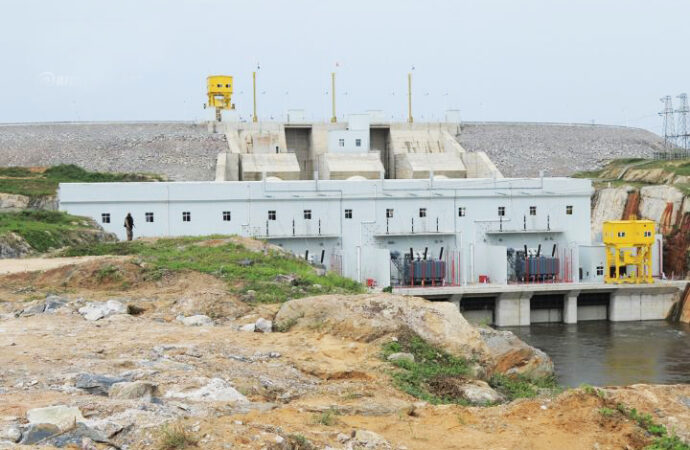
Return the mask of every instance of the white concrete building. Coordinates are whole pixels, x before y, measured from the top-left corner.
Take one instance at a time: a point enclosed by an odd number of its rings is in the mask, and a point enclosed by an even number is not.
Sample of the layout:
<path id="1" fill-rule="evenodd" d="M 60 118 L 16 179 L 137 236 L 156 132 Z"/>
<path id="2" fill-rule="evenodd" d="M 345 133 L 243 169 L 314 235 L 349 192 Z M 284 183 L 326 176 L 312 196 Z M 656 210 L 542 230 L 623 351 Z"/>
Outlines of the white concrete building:
<path id="1" fill-rule="evenodd" d="M 538 253 L 563 259 L 555 275 L 558 279 L 576 280 L 578 276 L 578 248 L 591 244 L 589 231 L 591 184 L 589 180 L 564 178 L 502 179 L 353 180 L 206 182 L 61 184 L 59 191 L 60 209 L 72 214 L 92 217 L 107 230 L 124 239 L 123 219 L 128 212 L 133 213 L 136 237 L 235 234 L 266 239 L 356 280 L 374 282 L 380 286 L 406 282 L 401 271 L 404 258 L 412 249 L 415 259 L 426 253 L 428 259 L 444 261 L 443 273 L 434 277 L 446 284 L 471 284 L 481 280 L 501 284 L 508 283 L 511 270 L 508 264 L 509 249 L 521 250 L 527 247 L 530 254 Z M 400 257 L 391 263 L 391 251 Z"/>

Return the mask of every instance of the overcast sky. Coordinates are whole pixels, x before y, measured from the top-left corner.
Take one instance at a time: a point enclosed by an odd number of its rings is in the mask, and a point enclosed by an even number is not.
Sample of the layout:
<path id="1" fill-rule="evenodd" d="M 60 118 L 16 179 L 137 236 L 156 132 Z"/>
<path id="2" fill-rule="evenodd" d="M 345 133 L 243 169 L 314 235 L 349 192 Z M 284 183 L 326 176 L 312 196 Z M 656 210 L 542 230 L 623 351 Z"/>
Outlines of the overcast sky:
<path id="1" fill-rule="evenodd" d="M 259 117 L 281 119 L 287 109 L 304 109 L 308 117 L 321 120 L 329 115 L 330 71 L 337 70 L 338 115 L 381 109 L 388 116 L 402 121 L 406 114 L 406 73 L 413 67 L 413 101 L 416 120 L 441 119 L 446 109 L 459 109 L 465 121 L 521 121 L 590 122 L 639 126 L 660 133 L 660 96 L 690 91 L 690 1 L 684 0 L 484 0 L 480 1 L 328 0 L 225 1 L 221 0 L 0 0 L 0 45 L 3 62 L 0 66 L 0 122 L 136 120 L 196 120 L 204 117 L 205 77 L 211 73 L 235 75 L 235 104 L 244 118 L 251 113 L 251 72 L 259 63 L 258 80 Z"/>

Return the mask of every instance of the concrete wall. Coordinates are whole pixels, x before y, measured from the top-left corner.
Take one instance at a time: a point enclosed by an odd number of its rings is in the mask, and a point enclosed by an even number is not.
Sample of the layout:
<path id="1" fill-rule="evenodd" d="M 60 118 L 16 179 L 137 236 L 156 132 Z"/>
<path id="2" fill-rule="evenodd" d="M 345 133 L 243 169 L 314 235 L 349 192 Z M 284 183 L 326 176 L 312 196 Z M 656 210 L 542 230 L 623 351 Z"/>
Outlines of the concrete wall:
<path id="1" fill-rule="evenodd" d="M 269 182 L 111 183 L 61 184 L 59 191 L 60 209 L 73 214 L 91 217 L 100 223 L 102 212 L 111 214 L 111 223 L 102 224 L 105 230 L 124 238 L 122 222 L 128 211 L 135 217 L 135 236 L 170 236 L 228 234 L 285 239 L 285 247 L 301 255 L 312 240 L 323 242 L 330 254 L 343 251 L 343 266 L 351 267 L 355 263 L 345 251 L 358 247 L 382 248 L 408 253 L 410 245 L 418 250 L 427 247 L 437 253 L 442 245 L 446 250 L 460 253 L 464 262 L 459 278 L 472 282 L 482 271 L 467 266 L 471 246 L 481 246 L 498 227 L 498 206 L 505 207 L 504 226 L 520 222 L 524 211 L 538 201 L 540 214 L 550 215 L 553 224 L 561 229 L 554 242 L 564 245 L 569 242 L 589 244 L 589 229 L 580 225 L 589 221 L 591 182 L 586 179 L 505 179 L 500 182 L 482 179 L 436 180 L 289 181 Z M 512 235 L 490 255 L 476 247 L 474 254 L 478 267 L 485 263 L 497 280 L 503 280 L 505 268 L 505 246 L 512 242 L 525 242 L 520 236 Z M 536 232 L 528 234 L 535 242 L 550 239 L 552 235 Z M 145 212 L 154 212 L 154 223 L 145 223 Z M 231 211 L 232 221 L 222 221 L 223 211 Z M 191 222 L 182 221 L 182 212 L 191 212 Z M 573 215 L 566 215 L 566 205 L 573 205 Z M 275 220 L 269 220 L 268 211 L 276 211 Z M 304 210 L 311 210 L 311 219 L 305 219 Z M 345 210 L 352 210 L 352 218 L 345 218 Z M 459 207 L 465 208 L 465 216 L 458 216 Z M 503 262 L 492 266 L 491 262 L 499 257 Z M 474 271 L 474 277 L 469 277 L 466 271 Z M 426 217 L 419 217 L 423 207 Z M 247 156 L 280 156 L 276 155 L 242 155 Z M 386 217 L 390 208 L 392 217 Z"/>

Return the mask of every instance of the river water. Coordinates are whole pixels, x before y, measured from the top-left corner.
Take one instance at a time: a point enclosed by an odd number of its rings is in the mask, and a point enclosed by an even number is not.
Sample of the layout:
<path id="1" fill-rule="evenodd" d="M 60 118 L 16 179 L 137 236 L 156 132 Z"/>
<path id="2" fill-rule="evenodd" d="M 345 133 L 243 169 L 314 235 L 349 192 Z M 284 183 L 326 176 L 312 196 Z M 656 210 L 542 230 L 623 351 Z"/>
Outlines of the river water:
<path id="1" fill-rule="evenodd" d="M 645 383 L 667 384 L 690 383 L 690 326 L 685 324 L 656 321 L 623 322 L 592 321 L 569 325 L 557 323 L 534 324 L 528 327 L 505 327 L 526 342 L 546 352 L 554 362 L 559 383 L 565 386 L 576 387 L 583 383 L 599 386 Z"/>

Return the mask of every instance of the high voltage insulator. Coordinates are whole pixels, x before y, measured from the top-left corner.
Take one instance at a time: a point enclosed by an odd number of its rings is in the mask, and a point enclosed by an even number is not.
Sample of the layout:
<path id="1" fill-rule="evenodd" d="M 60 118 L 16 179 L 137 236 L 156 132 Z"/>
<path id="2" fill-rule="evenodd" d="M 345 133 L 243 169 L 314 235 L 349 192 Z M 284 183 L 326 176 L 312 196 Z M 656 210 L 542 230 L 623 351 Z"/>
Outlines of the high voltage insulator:
<path id="1" fill-rule="evenodd" d="M 675 132 L 674 113 L 671 95 L 666 95 L 659 100 L 664 104 L 664 109 L 658 114 L 663 117 L 663 128 L 662 133 L 664 137 L 664 143 L 666 148 L 670 148 L 674 146 L 674 141 L 676 136 Z"/>
<path id="2" fill-rule="evenodd" d="M 675 111 L 678 115 L 677 140 L 677 144 L 687 151 L 690 142 L 688 131 L 688 114 L 690 110 L 688 103 L 688 97 L 686 93 L 682 93 L 676 97 L 679 98 L 680 102 L 679 108 Z"/>

